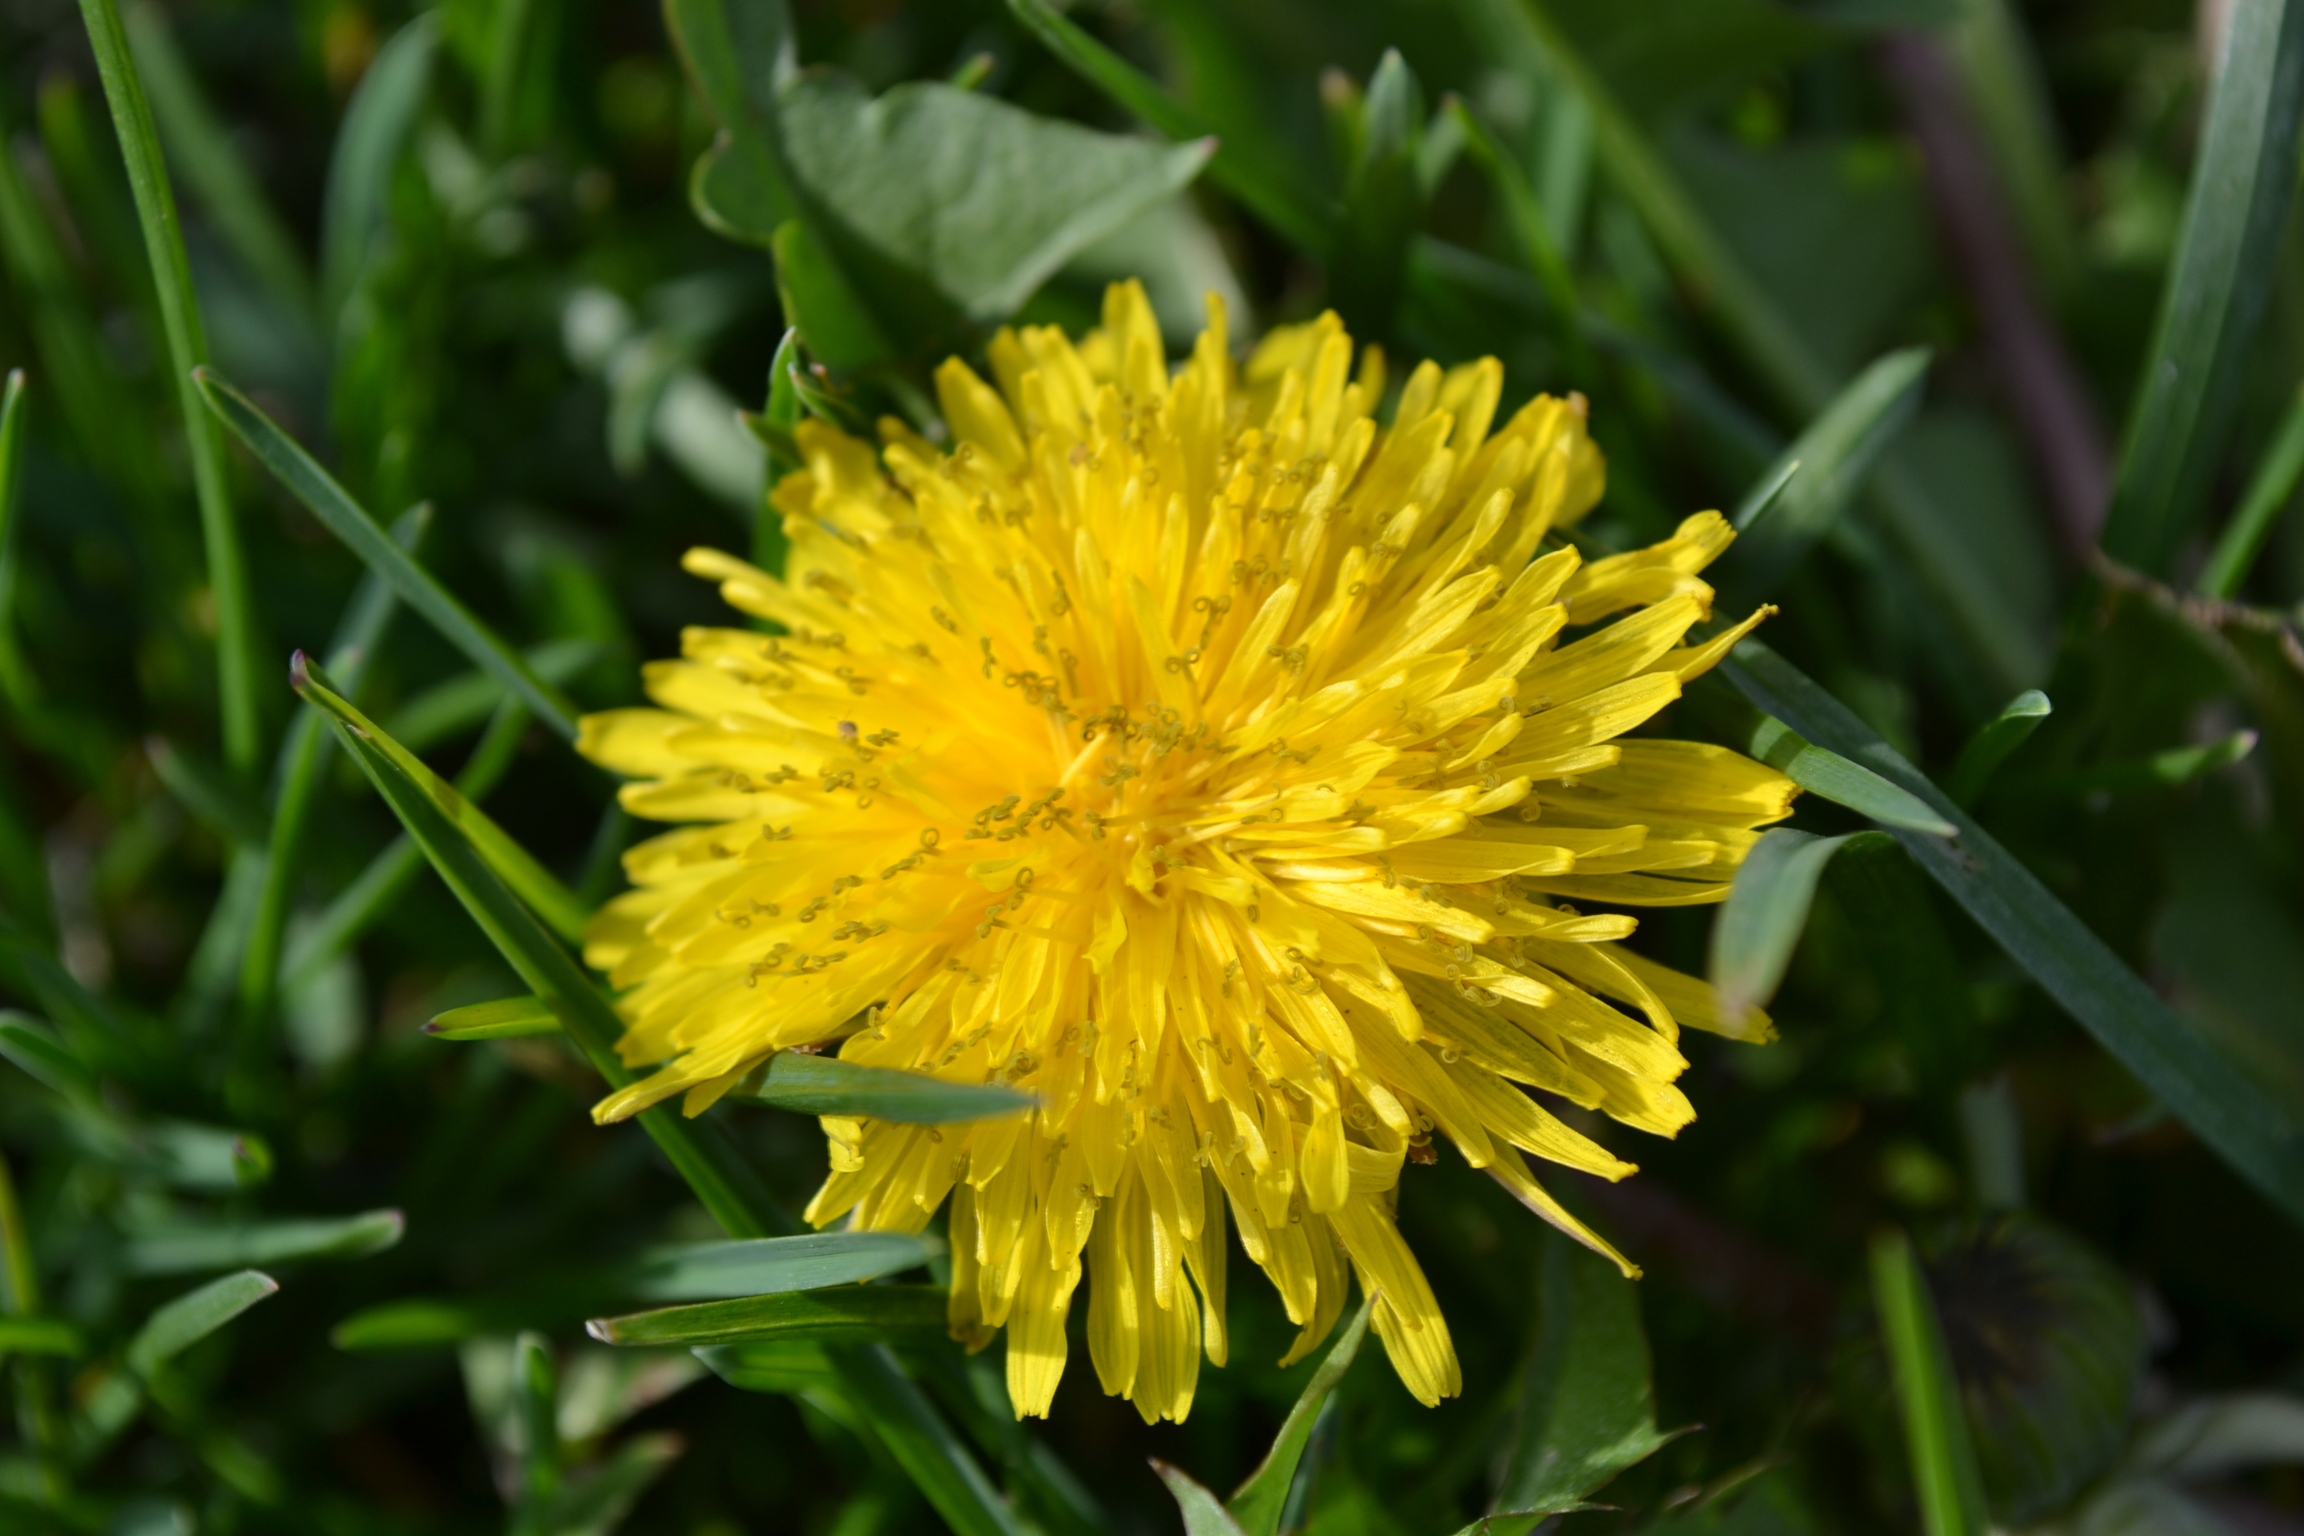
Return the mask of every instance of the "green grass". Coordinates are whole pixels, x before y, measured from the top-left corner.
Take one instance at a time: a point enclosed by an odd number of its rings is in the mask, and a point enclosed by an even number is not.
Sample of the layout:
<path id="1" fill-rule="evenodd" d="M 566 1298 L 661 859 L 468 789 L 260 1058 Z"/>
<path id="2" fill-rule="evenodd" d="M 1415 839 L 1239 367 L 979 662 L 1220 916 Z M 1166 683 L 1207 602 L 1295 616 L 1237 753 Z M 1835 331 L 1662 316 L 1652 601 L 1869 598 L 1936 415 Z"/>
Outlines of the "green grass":
<path id="1" fill-rule="evenodd" d="M 1525 0 L 856 4 L 675 0 L 670 5 L 85 3 L 0 5 L 0 1159 L 0 1531 L 376 1533 L 1309 1531 L 1317 1536 L 1528 1529 L 1543 1509 L 1577 1532 L 2245 1531 L 2304 1520 L 2297 1448 L 2265 1430 L 2304 1393 L 2304 576 L 2304 281 L 2295 198 L 2304 7 L 2237 0 L 2230 62 L 2212 89 L 2188 5 Z M 678 564 L 694 544 L 782 556 L 760 489 L 806 414 L 934 425 L 929 369 L 1011 317 L 1082 327 L 1117 273 L 1145 274 L 1174 348 L 1209 286 L 1235 295 L 1235 339 L 1333 306 L 1395 360 L 1502 358 L 1507 399 L 1579 389 L 1609 460 L 1609 495 L 1575 535 L 1592 555 L 1633 547 L 1714 506 L 1752 527 L 1719 585 L 1782 613 L 1662 724 L 1769 758 L 1807 787 L 1793 829 L 1728 906 L 1643 914 L 1642 952 L 1770 1003 L 1779 1044 L 1687 1043 L 1698 1120 L 1618 1187 L 1555 1181 L 1647 1274 L 1623 1283 L 1452 1158 L 1408 1172 L 1401 1213 L 1463 1354 L 1464 1395 L 1423 1409 L 1356 1338 L 1280 1371 L 1293 1326 L 1236 1262 L 1229 1367 L 1204 1371 L 1190 1421 L 1149 1430 L 1075 1358 L 1047 1424 L 1010 1419 L 997 1346 L 971 1358 L 940 1335 L 941 1238 L 776 1248 L 826 1166 L 816 1115 L 865 1105 L 930 1122 L 1014 1110 L 1016 1098 L 794 1056 L 703 1118 L 591 1124 L 619 1025 L 573 942 L 639 831 L 565 739 L 719 606 Z M 904 110 L 869 175 L 827 184 L 813 170 L 891 89 Z M 2078 554 L 2050 464 L 2116 486 L 2098 552 Z M 965 206 L 908 169 L 940 149 L 979 169 Z"/>

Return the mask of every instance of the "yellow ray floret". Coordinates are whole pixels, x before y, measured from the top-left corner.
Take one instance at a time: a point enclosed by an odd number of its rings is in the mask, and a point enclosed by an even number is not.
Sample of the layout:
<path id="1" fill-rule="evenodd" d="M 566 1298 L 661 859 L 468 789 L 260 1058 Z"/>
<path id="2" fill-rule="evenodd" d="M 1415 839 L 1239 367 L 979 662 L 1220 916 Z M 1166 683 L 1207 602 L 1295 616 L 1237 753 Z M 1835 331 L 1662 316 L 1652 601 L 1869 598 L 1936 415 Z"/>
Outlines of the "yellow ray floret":
<path id="1" fill-rule="evenodd" d="M 1580 398 L 1538 398 L 1499 423 L 1500 365 L 1416 369 L 1380 428 L 1381 358 L 1359 358 L 1334 316 L 1277 332 L 1236 365 L 1218 305 L 1188 362 L 1172 375 L 1140 287 L 1111 289 L 1100 329 L 1076 343 L 1050 327 L 999 333 L 990 383 L 956 359 L 936 375 L 950 452 L 891 422 L 878 449 L 811 421 L 796 433 L 807 464 L 774 489 L 791 552 L 782 576 L 708 550 L 687 559 L 735 608 L 780 630 L 695 628 L 645 679 L 656 706 L 588 718 L 581 748 L 621 774 L 633 813 L 680 824 L 627 857 L 633 887 L 595 919 L 587 955 L 622 991 L 624 1060 L 655 1072 L 597 1106 L 606 1122 L 679 1094 L 696 1114 L 783 1049 L 834 1043 L 847 1060 L 1029 1090 L 1030 1114 L 943 1128 L 828 1118 L 833 1171 L 807 1212 L 813 1223 L 917 1231 L 949 1202 L 954 1333 L 976 1346 L 1006 1328 L 1009 1386 L 1018 1414 L 1045 1414 L 1066 1360 L 1066 1317 L 1083 1279 L 1093 1369 L 1149 1419 L 1187 1415 L 1201 1357 L 1224 1361 L 1227 1226 L 1278 1289 L 1304 1354 L 1341 1314 L 1350 1277 L 1378 1298 L 1374 1323 L 1409 1390 L 1433 1403 L 1460 1384 L 1447 1326 L 1394 1217 L 1402 1168 L 1443 1136 L 1538 1214 L 1624 1264 L 1535 1182 L 1523 1153 L 1613 1179 L 1634 1171 L 1526 1091 L 1670 1136 L 1694 1114 L 1677 1088 L 1682 1026 L 1765 1039 L 1766 1019 L 1718 1008 L 1709 988 L 1619 948 L 1632 918 L 1581 914 L 1547 897 L 1652 905 L 1719 900 L 1756 831 L 1789 813 L 1793 785 L 1733 751 L 1628 736 L 1740 634 L 1689 644 L 1713 596 L 1698 574 L 1732 537 L 1717 513 L 1693 516 L 1664 544 L 1588 563 L 1553 535 L 1599 499 L 1603 472 Z"/>

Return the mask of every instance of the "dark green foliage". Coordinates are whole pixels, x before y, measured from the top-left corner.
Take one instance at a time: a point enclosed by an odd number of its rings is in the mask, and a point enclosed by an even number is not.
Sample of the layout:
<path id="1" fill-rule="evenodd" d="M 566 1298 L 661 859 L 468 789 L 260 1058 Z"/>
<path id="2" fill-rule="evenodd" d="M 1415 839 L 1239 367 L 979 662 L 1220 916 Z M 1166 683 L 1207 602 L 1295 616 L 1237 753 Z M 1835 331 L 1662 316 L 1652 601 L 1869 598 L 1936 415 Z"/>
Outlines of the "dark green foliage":
<path id="1" fill-rule="evenodd" d="M 2304 1378 L 2304 524 L 2304 280 L 2292 194 L 2304 59 L 2298 0 L 2235 0 L 2219 56 L 2186 6 L 1992 0 L 1153 0 L 593 4 L 0 0 L 0 1071 L 0 1531 L 51 1532 L 586 1532 L 1351 1533 L 1576 1532 L 2248 1531 L 2300 1519 Z M 1456 1333 L 1465 1394 L 1418 1407 L 1356 1330 L 1281 1372 L 1292 1325 L 1244 1261 L 1233 1264 L 1230 1365 L 1204 1371 L 1190 1421 L 1146 1430 L 1075 1355 L 1049 1424 L 1013 1422 L 998 1347 L 971 1358 L 944 1336 L 939 1232 L 789 1237 L 825 1162 L 819 1113 L 946 1121 L 1017 1110 L 1019 1097 L 790 1054 L 705 1117 L 593 1126 L 618 1023 L 573 947 L 639 831 L 562 739 L 720 608 L 677 564 L 698 543 L 782 559 L 767 477 L 797 468 L 803 420 L 938 431 L 928 370 L 1009 319 L 1082 326 L 1123 273 L 1142 274 L 1175 348 L 1219 291 L 1237 340 L 1333 306 L 1393 360 L 1501 358 L 1508 398 L 1581 390 L 1609 462 L 1609 496 L 1572 537 L 1601 557 L 1719 506 L 1748 533 L 1716 571 L 1724 620 L 1765 599 L 1783 612 L 1659 725 L 1762 755 L 1810 791 L 1720 912 L 1644 913 L 1637 948 L 1771 1007 L 1779 1044 L 1683 1038 L 1698 1120 L 1671 1144 L 1577 1120 L 1644 1171 L 1620 1186 L 1548 1182 L 1648 1272 L 1628 1283 L 1452 1159 L 1407 1173 L 1399 1213 Z M 2104 549 L 2058 488 L 2125 428 Z"/>

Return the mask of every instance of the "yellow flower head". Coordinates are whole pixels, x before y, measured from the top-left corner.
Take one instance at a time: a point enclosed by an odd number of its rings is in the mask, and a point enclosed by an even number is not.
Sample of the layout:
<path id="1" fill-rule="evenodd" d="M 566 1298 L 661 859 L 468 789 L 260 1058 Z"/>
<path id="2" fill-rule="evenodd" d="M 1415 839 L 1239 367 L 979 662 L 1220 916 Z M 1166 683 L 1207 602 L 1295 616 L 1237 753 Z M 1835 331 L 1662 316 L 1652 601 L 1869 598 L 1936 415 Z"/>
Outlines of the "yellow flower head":
<path id="1" fill-rule="evenodd" d="M 1794 788 L 1774 771 L 1714 745 L 1628 737 L 1760 617 L 1695 646 L 1681 643 L 1712 598 L 1697 574 L 1732 538 L 1716 512 L 1690 518 L 1663 544 L 1591 562 L 1549 536 L 1597 501 L 1604 476 L 1580 399 L 1538 398 L 1496 428 L 1501 366 L 1418 367 L 1380 428 L 1381 354 L 1359 361 L 1335 316 L 1276 332 L 1236 366 L 1220 308 L 1174 375 L 1140 287 L 1110 289 L 1101 328 L 1075 344 L 1053 327 L 1000 332 L 989 349 L 997 389 L 955 359 L 936 374 L 950 452 L 889 421 L 874 447 L 813 422 L 797 431 L 807 466 L 774 489 L 791 550 L 782 578 L 711 550 L 687 558 L 735 608 L 782 629 L 691 628 L 681 657 L 646 669 L 652 708 L 586 719 L 582 750 L 623 774 L 633 814 L 683 824 L 627 856 L 633 886 L 595 919 L 587 955 L 624 992 L 624 1060 L 659 1070 L 596 1108 L 605 1122 L 682 1092 L 693 1115 L 784 1049 L 837 1042 L 846 1060 L 1028 1090 L 1030 1113 L 942 1128 L 827 1118 L 832 1168 L 808 1219 L 915 1232 L 950 1199 L 953 1331 L 975 1347 L 1008 1328 L 1007 1382 L 1018 1414 L 1045 1414 L 1066 1360 L 1066 1316 L 1085 1271 L 1094 1369 L 1149 1420 L 1189 1412 L 1201 1353 L 1224 1362 L 1226 1213 L 1300 1328 L 1291 1361 L 1327 1335 L 1355 1270 L 1402 1381 L 1428 1404 L 1460 1386 L 1447 1324 L 1393 1217 L 1404 1162 L 1431 1162 L 1436 1130 L 1544 1218 L 1616 1258 L 1532 1180 L 1522 1151 L 1613 1179 L 1633 1171 L 1517 1085 L 1667 1136 L 1691 1120 L 1675 1040 L 1683 1024 L 1757 1039 L 1767 1021 L 1723 1019 L 1708 988 L 1618 947 L 1635 920 L 1557 905 L 1715 902 L 1762 825 L 1787 815 Z"/>

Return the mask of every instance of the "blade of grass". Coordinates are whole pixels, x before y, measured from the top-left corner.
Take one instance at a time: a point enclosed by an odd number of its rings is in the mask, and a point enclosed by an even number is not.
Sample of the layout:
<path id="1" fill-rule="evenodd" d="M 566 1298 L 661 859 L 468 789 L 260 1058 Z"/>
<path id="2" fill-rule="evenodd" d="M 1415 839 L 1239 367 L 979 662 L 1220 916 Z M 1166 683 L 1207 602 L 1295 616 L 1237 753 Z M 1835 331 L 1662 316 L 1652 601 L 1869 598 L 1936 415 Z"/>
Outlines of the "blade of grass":
<path id="1" fill-rule="evenodd" d="M 1642 130 L 1551 16 L 1546 0 L 1458 0 L 1459 6 L 1482 23 L 1482 31 L 1511 30 L 1536 49 L 1563 85 L 1585 103 L 1592 120 L 1598 155 L 1616 190 L 1634 208 L 1665 256 L 1760 375 L 1785 411 L 1800 419 L 1813 419 L 1829 405 L 1838 383 L 1832 370 L 1704 216 L 1654 140 Z M 1877 472 L 1875 504 L 1917 575 L 1941 604 L 1966 653 L 2008 691 L 2029 685 L 2048 670 L 2047 638 L 2029 631 L 2002 594 L 1978 552 L 1958 536 L 1917 479 L 1891 459 Z"/>
<path id="2" fill-rule="evenodd" d="M 466 797 L 432 771 L 348 701 L 338 686 L 298 651 L 292 662 L 293 687 L 340 726 L 352 730 L 390 760 L 407 782 L 417 787 L 460 832 L 487 864 L 491 871 L 565 942 L 579 943 L 589 913 L 568 888 Z"/>
<path id="3" fill-rule="evenodd" d="M 122 1256 L 129 1273 L 151 1275 L 226 1269 L 309 1259 L 349 1259 L 369 1256 L 397 1245 L 405 1231 L 405 1216 L 398 1209 L 384 1209 L 346 1218 L 243 1221 L 212 1225 L 159 1228 L 130 1236 Z"/>
<path id="4" fill-rule="evenodd" d="M 2304 0 L 2236 0 L 2230 9 L 2179 239 L 2137 396 L 2133 401 L 2103 542 L 2107 555 L 2149 574 L 2164 575 L 2192 526 L 2229 438 L 2236 399 L 2277 269 L 2277 256 L 2296 174 L 2299 126 L 2304 120 Z"/>
<path id="5" fill-rule="evenodd" d="M 1523 167 L 1498 143 L 1478 116 L 1459 98 L 1451 97 L 1446 108 L 1458 122 L 1471 157 L 1489 177 L 1521 255 L 1554 309 L 1558 334 L 1567 350 L 1567 368 L 1573 377 L 1593 377 L 1594 366 L 1582 323 L 1582 305 L 1574 277 L 1555 236 L 1554 227 Z"/>
<path id="6" fill-rule="evenodd" d="M 2016 860 L 1840 702 L 1761 643 L 1747 639 L 1722 669 L 1754 705 L 1910 792 L 1958 830 L 1954 840 L 1899 829 L 1895 834 L 1917 862 L 2071 1015 L 2222 1158 L 2291 1218 L 2304 1223 L 2304 1130 L 2288 1118 L 2254 1081 L 2176 1016 L 2111 950 Z"/>
<path id="7" fill-rule="evenodd" d="M 270 1018 L 277 991 L 286 926 L 302 862 L 302 845 L 326 764 L 329 738 L 317 710 L 300 708 L 281 750 L 261 888 L 239 977 L 240 1023 L 238 1062 L 246 1067 Z M 396 600 L 391 588 L 372 571 L 358 585 L 329 648 L 329 670 L 355 693 L 392 616 Z M 402 516 L 393 527 L 394 542 L 413 555 L 430 523 L 430 506 L 420 505 Z"/>
<path id="8" fill-rule="evenodd" d="M 1841 516 L 1864 483 L 1880 455 L 1916 413 L 1931 358 L 1929 349 L 1916 347 L 1893 352 L 1875 361 L 1842 391 L 1763 476 L 1734 521 L 1739 534 L 1715 579 L 1727 611 L 1742 614 L 1767 599 Z"/>
<path id="9" fill-rule="evenodd" d="M 204 367 L 194 380 L 194 391 L 292 493 L 372 571 L 477 666 L 495 676 L 546 724 L 571 742 L 576 736 L 575 711 L 562 694 L 533 671 L 524 658 L 404 552 L 375 520 L 300 446 L 236 389 Z"/>
<path id="10" fill-rule="evenodd" d="M 634 1295 L 648 1301 L 697 1301 L 739 1298 L 854 1284 L 922 1266 L 946 1250 L 940 1238 L 891 1232 L 837 1231 L 742 1241 L 684 1244 L 652 1250 L 643 1255 Z"/>
<path id="11" fill-rule="evenodd" d="M 548 1509 L 560 1486 L 561 1454 L 557 1417 L 559 1398 L 558 1376 L 547 1341 L 535 1332 L 523 1332 L 514 1344 L 515 1378 L 521 1436 L 521 1487 L 511 1529 L 514 1536 L 549 1536 Z"/>
<path id="12" fill-rule="evenodd" d="M 601 1342 L 614 1345 L 699 1347 L 771 1340 L 804 1339 L 822 1342 L 941 1338 L 947 1333 L 947 1297 L 940 1287 L 920 1285 L 870 1285 L 783 1293 L 665 1308 L 588 1321 L 587 1332 Z"/>
<path id="13" fill-rule="evenodd" d="M 786 1051 L 773 1057 L 759 1086 L 741 1092 L 737 1097 L 792 1112 L 810 1115 L 852 1115 L 913 1124 L 944 1124 L 1010 1114 L 1032 1108 L 1037 1101 L 1030 1095 L 1002 1087 L 950 1082 L 921 1073 L 865 1066 L 833 1058 Z"/>
<path id="14" fill-rule="evenodd" d="M 1265 1457 L 1232 1495 L 1225 1508 L 1244 1536 L 1276 1536 L 1287 1500 L 1315 1422 L 1356 1357 L 1371 1318 L 1374 1300 L 1370 1295 L 1339 1336 L 1291 1408 Z"/>
<path id="15" fill-rule="evenodd" d="M 385 224 L 390 176 L 416 124 L 427 93 L 438 36 L 437 12 L 426 10 L 404 25 L 378 52 L 347 107 L 331 155 L 324 196 L 321 250 L 323 319 L 333 328 L 369 257 L 378 232 Z"/>
<path id="16" fill-rule="evenodd" d="M 1317 258 L 1326 256 L 1334 238 L 1330 219 L 1315 203 L 1299 194 L 1300 178 L 1232 135 L 1222 135 L 1215 125 L 1061 14 L 1048 0 L 1008 0 L 1011 13 L 1061 61 L 1165 137 L 1179 142 L 1207 138 L 1219 140 L 1205 173 L 1291 244 Z"/>
<path id="17" fill-rule="evenodd" d="M 1713 926 L 1707 975 L 1720 995 L 1722 1010 L 1734 1020 L 1772 999 L 1804 929 L 1817 883 L 1834 854 L 1858 836 L 1886 840 L 1884 834 L 1870 833 L 1821 838 L 1779 826 L 1766 832 L 1738 868 L 1729 897 Z"/>
<path id="18" fill-rule="evenodd" d="M 300 319 L 310 320 L 315 299 L 311 274 L 297 246 L 237 152 L 178 49 L 164 13 L 150 0 L 137 0 L 124 13 L 125 30 L 148 93 L 152 110 L 177 166 L 215 224 L 264 291 L 288 304 Z"/>
<path id="19" fill-rule="evenodd" d="M 2202 595 L 2227 601 L 2238 594 L 2280 515 L 2290 505 L 2300 478 L 2304 478 L 2304 388 L 2300 388 L 2227 526 L 2220 535 L 2195 587 Z"/>
<path id="20" fill-rule="evenodd" d="M 1939 837 L 1956 836 L 1956 827 L 1931 811 L 1925 802 L 1857 763 L 1806 740 L 1779 719 L 1764 717 L 1753 732 L 1748 746 L 1752 756 L 1778 769 L 1811 793 L 1859 812 L 1884 826 Z"/>
<path id="21" fill-rule="evenodd" d="M 1874 1237 L 1870 1258 L 1874 1297 L 1893 1369 L 1909 1459 L 1927 1536 L 1984 1536 L 1989 1527 L 1975 1451 L 1937 1314 L 1905 1233 L 1891 1228 Z"/>
<path id="22" fill-rule="evenodd" d="M 1186 1536 L 1248 1536 L 1241 1525 L 1209 1489 L 1175 1466 L 1154 1458 L 1150 1466 L 1176 1500 Z"/>
<path id="23" fill-rule="evenodd" d="M 2000 766 L 2053 711 L 2048 695 L 2037 690 L 2028 690 L 2010 702 L 1994 719 L 1978 730 L 1963 749 L 1944 788 L 1950 799 L 1963 810 L 1971 808 Z"/>
<path id="24" fill-rule="evenodd" d="M 81 0 L 81 9 L 128 172 L 160 304 L 169 360 L 185 422 L 216 621 L 223 740 L 227 763 L 238 776 L 253 777 L 260 748 L 256 623 L 230 491 L 222 434 L 215 418 L 204 408 L 193 375 L 209 361 L 206 332 L 193 287 L 179 216 L 152 116 L 114 0 Z"/>
<path id="25" fill-rule="evenodd" d="M 606 998 L 528 910 L 507 889 L 460 829 L 382 748 L 338 718 L 331 719 L 339 738 L 469 914 L 525 983 L 558 1013 L 570 1039 L 613 1089 L 636 1080 L 614 1049 L 623 1026 Z M 963 1536 L 1023 1536 L 1013 1514 L 950 1427 L 883 1346 L 858 1344 L 833 1350 L 846 1393 L 938 1513 Z M 794 1228 L 718 1125 L 684 1119 L 670 1106 L 658 1105 L 635 1117 L 697 1197 L 733 1239 L 789 1234 Z"/>
<path id="26" fill-rule="evenodd" d="M 99 1380 L 74 1425 L 75 1458 L 92 1462 L 133 1419 L 143 1404 L 152 1376 L 174 1357 L 209 1336 L 279 1289 L 276 1280 L 252 1269 L 214 1280 L 155 1309 L 128 1346 L 121 1367 Z"/>
<path id="27" fill-rule="evenodd" d="M 423 1026 L 424 1032 L 437 1038 L 458 1041 L 521 1037 L 561 1033 L 558 1016 L 539 998 L 524 996 L 454 1008 L 437 1016 Z"/>

